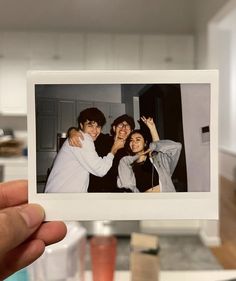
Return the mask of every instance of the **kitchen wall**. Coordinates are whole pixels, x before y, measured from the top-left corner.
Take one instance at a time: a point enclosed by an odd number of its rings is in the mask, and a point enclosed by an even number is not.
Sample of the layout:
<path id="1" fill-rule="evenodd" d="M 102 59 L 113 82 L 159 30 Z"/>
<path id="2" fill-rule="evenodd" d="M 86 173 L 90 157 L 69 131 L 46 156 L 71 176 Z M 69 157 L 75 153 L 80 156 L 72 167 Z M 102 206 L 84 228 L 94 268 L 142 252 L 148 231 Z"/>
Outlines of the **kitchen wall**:
<path id="1" fill-rule="evenodd" d="M 210 186 L 210 140 L 204 142 L 202 136 L 201 128 L 206 126 L 210 126 L 210 85 L 204 84 L 200 85 L 188 84 L 182 84 L 181 87 L 182 109 L 183 115 L 184 139 L 185 139 L 185 148 L 187 167 L 187 174 L 189 191 L 205 191 L 209 190 Z"/>

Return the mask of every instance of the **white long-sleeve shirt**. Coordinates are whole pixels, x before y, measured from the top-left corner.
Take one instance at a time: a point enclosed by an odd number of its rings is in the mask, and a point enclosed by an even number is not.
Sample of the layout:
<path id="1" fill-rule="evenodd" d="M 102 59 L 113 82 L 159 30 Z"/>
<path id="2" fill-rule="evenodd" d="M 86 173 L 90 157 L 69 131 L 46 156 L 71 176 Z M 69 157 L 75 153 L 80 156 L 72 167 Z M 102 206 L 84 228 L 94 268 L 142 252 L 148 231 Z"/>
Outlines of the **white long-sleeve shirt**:
<path id="1" fill-rule="evenodd" d="M 104 157 L 99 157 L 95 149 L 94 143 L 90 135 L 82 133 L 84 136 L 84 140 L 82 140 L 82 148 L 70 146 L 68 140 L 65 141 L 58 154 L 56 158 L 51 172 L 46 185 L 45 192 L 48 193 L 58 192 L 59 193 L 83 192 L 87 192 L 89 181 L 89 172 L 96 176 L 104 176 L 108 171 L 111 168 L 114 156 L 112 153 L 108 153 L 108 155 Z"/>

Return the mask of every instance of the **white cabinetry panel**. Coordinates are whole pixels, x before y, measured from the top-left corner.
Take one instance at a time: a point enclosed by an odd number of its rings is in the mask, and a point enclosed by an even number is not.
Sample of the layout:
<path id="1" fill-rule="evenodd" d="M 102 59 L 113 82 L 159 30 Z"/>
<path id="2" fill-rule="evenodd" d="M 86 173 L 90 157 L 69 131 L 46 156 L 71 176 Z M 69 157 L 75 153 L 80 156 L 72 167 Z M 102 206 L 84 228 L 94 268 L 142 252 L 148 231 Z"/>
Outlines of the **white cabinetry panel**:
<path id="1" fill-rule="evenodd" d="M 56 50 L 56 55 L 64 70 L 65 68 L 72 69 L 83 69 L 85 66 L 85 42 L 84 38 L 85 38 L 84 34 L 76 33 L 62 33 L 58 35 L 58 41 L 55 46 Z"/>
<path id="2" fill-rule="evenodd" d="M 6 114 L 13 114 L 17 115 L 26 114 L 27 109 L 26 108 L 26 73 L 29 68 L 29 60 L 8 60 L 2 59 L 0 62 L 0 86 L 1 108 L 1 113 Z"/>
<path id="3" fill-rule="evenodd" d="M 142 38 L 142 58 L 141 56 L 142 69 L 165 69 L 166 45 L 166 40 L 165 36 L 148 35 L 144 35 Z"/>
<path id="4" fill-rule="evenodd" d="M 0 165 L 4 166 L 3 167 L 3 181 L 7 181 L 19 179 L 27 179 L 28 173 L 27 159 L 24 157 L 21 157 L 17 158 L 0 158 Z"/>
<path id="5" fill-rule="evenodd" d="M 113 65 L 112 57 L 112 39 L 111 35 L 107 34 L 87 34 L 86 37 L 85 49 L 86 57 L 86 69 L 111 69 Z"/>
<path id="6" fill-rule="evenodd" d="M 113 44 L 114 64 L 114 68 L 117 69 L 131 70 L 132 69 L 140 69 L 140 36 L 138 35 L 114 35 Z"/>
<path id="7" fill-rule="evenodd" d="M 141 59 L 142 69 L 192 69 L 194 65 L 194 43 L 193 36 L 187 35 L 143 35 L 142 38 L 142 54 Z"/>
<path id="8" fill-rule="evenodd" d="M 23 32 L 0 32 L 0 113 L 5 114 L 26 114 L 26 71 L 30 69 L 37 70 L 84 69 L 115 69 L 119 70 L 152 69 L 192 69 L 194 66 L 194 43 L 193 36 L 189 35 L 149 35 L 127 34 L 115 34 L 81 33 L 33 32 L 29 33 Z"/>
<path id="9" fill-rule="evenodd" d="M 1 50 L 1 45 L 0 47 L 0 51 L 5 59 L 29 59 L 30 53 L 29 55 L 30 46 L 29 33 L 25 32 L 2 32 L 2 39 L 0 36 L 0 41 L 2 41 L 2 52 Z"/>

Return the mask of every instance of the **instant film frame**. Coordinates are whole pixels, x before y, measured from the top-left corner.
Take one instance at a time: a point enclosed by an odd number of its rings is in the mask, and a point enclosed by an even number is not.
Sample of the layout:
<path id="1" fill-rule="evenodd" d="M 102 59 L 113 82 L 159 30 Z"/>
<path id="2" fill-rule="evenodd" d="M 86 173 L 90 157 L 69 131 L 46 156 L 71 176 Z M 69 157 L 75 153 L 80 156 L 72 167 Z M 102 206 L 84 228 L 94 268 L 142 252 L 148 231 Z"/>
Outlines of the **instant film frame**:
<path id="1" fill-rule="evenodd" d="M 42 204 L 46 212 L 46 220 L 134 220 L 157 219 L 218 219 L 218 213 L 218 74 L 217 70 L 205 70 L 171 71 L 166 71 L 33 71 L 28 73 L 28 122 L 29 202 Z M 175 110 L 182 121 L 182 136 L 179 141 L 183 144 L 182 167 L 186 172 L 184 176 L 175 176 L 173 180 L 178 192 L 168 193 L 42 193 L 42 187 L 45 183 L 47 170 L 56 154 L 56 133 L 63 133 L 58 130 L 60 122 L 69 126 L 71 120 L 65 112 L 70 112 L 74 107 L 77 115 L 79 107 L 74 105 L 75 99 L 77 105 L 79 100 L 83 108 L 94 106 L 102 106 L 104 102 L 118 103 L 122 104 L 124 112 L 133 115 L 136 121 L 141 113 L 146 115 L 155 108 L 153 117 L 159 116 L 157 120 L 159 128 L 160 138 L 169 138 L 175 140 L 181 136 L 181 132 L 177 130 Z M 176 91 L 180 94 L 180 99 L 174 100 Z M 62 114 L 65 101 L 67 110 Z M 49 129 L 44 133 L 45 123 Z M 141 95 L 143 99 L 140 103 Z"/>

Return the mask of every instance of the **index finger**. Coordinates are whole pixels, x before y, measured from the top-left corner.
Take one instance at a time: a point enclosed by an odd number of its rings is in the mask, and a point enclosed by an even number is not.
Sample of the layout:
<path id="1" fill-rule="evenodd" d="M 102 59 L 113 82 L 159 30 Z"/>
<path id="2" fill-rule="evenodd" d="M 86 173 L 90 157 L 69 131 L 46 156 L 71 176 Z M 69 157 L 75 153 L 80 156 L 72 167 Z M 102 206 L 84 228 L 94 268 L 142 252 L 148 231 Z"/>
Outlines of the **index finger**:
<path id="1" fill-rule="evenodd" d="M 27 180 L 15 180 L 17 181 L 13 181 L 2 183 L 0 183 L 0 209 L 8 208 L 8 207 L 20 205 L 26 203 L 28 200 L 28 184 Z"/>

